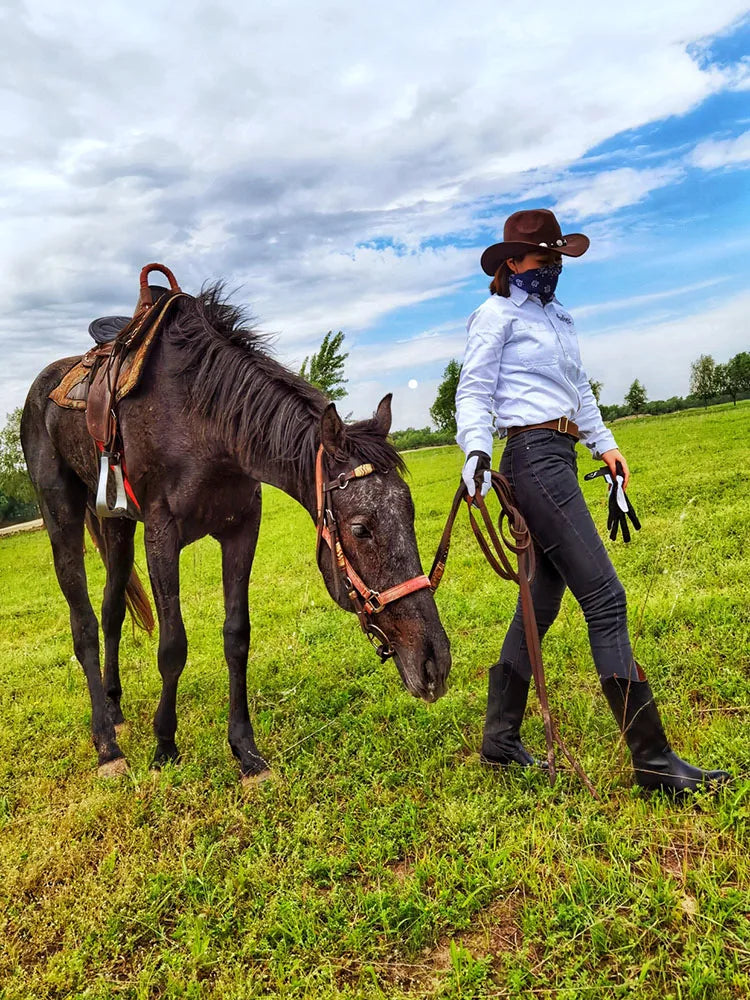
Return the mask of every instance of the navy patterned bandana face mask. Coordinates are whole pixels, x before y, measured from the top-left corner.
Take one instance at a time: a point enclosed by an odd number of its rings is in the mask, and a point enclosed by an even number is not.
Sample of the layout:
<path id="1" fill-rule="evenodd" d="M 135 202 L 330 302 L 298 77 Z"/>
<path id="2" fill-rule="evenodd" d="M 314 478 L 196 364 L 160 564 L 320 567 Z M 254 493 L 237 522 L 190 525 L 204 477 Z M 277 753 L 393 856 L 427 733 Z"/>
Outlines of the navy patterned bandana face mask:
<path id="1" fill-rule="evenodd" d="M 553 298 L 559 277 L 562 271 L 562 264 L 558 263 L 525 271 L 519 274 L 510 273 L 510 283 L 522 289 L 530 295 L 535 294 L 539 296 L 542 302 L 546 305 Z"/>

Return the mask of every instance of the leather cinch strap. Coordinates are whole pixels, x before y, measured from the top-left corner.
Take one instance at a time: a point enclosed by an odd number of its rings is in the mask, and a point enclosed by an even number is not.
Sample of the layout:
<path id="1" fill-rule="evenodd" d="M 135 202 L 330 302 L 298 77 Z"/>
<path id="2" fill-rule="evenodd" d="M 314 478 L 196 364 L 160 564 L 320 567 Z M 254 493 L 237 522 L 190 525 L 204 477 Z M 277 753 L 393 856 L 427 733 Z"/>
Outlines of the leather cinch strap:
<path id="1" fill-rule="evenodd" d="M 485 557 L 495 572 L 502 578 L 516 582 L 520 589 L 523 624 L 536 691 L 543 716 L 550 784 L 554 786 L 556 775 L 554 746 L 557 745 L 593 796 L 599 798 L 593 785 L 578 761 L 569 753 L 550 714 L 539 636 L 530 588 L 535 569 L 533 540 L 525 520 L 515 505 L 510 484 L 504 476 L 493 470 L 491 474 L 491 486 L 500 504 L 500 513 L 496 529 L 481 493 L 470 497 L 462 480 L 457 489 L 430 574 L 431 590 L 436 591 L 443 576 L 450 547 L 450 538 L 459 507 L 465 500 L 472 530 Z M 475 518 L 473 508 L 479 510 L 487 535 L 485 536 Z M 517 569 L 513 568 L 507 552 L 516 557 Z"/>

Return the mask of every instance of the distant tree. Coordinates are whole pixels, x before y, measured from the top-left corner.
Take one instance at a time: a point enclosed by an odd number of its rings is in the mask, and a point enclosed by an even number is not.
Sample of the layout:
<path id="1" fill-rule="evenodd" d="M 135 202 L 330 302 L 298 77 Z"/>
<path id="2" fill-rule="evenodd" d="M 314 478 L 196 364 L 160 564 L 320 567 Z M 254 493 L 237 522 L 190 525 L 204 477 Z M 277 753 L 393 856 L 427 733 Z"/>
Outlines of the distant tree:
<path id="1" fill-rule="evenodd" d="M 728 361 L 729 366 L 735 366 L 740 375 L 741 383 L 742 381 L 741 391 L 746 392 L 750 392 L 750 352 L 740 352 Z"/>
<path id="2" fill-rule="evenodd" d="M 646 388 L 636 378 L 631 385 L 625 397 L 625 402 L 632 413 L 639 413 L 644 410 L 647 398 Z"/>
<path id="3" fill-rule="evenodd" d="M 28 473 L 20 442 L 20 425 L 22 411 L 20 407 L 7 415 L 5 426 L 0 431 L 0 519 L 16 520 L 35 517 L 37 513 L 35 492 Z"/>
<path id="4" fill-rule="evenodd" d="M 726 395 L 732 396 L 730 381 L 727 364 L 717 363 L 715 369 L 714 374 L 716 394 L 721 396 Z M 736 397 L 735 402 L 736 405 Z"/>
<path id="5" fill-rule="evenodd" d="M 348 353 L 342 353 L 341 349 L 345 334 L 340 331 L 334 335 L 330 329 L 324 337 L 319 350 L 310 356 L 306 356 L 300 370 L 300 375 L 314 386 L 320 389 L 332 402 L 344 397 L 346 393 L 345 385 L 348 380 L 343 378 L 344 362 L 348 357 Z"/>
<path id="6" fill-rule="evenodd" d="M 614 420 L 628 415 L 629 411 L 627 405 L 607 404 L 600 405 L 600 410 L 602 417 L 605 422 Z"/>
<path id="7" fill-rule="evenodd" d="M 691 364 L 690 392 L 703 401 L 706 408 L 709 400 L 717 394 L 716 363 L 711 355 L 701 355 L 696 361 Z"/>
<path id="8" fill-rule="evenodd" d="M 592 392 L 598 406 L 600 403 L 600 394 L 603 387 L 603 382 L 593 379 L 589 378 L 588 382 Z"/>
<path id="9" fill-rule="evenodd" d="M 741 352 L 733 357 L 725 364 L 716 366 L 716 377 L 718 391 L 731 397 L 735 406 L 737 399 L 739 392 L 750 391 L 750 352 Z"/>
<path id="10" fill-rule="evenodd" d="M 430 410 L 430 414 L 434 422 L 440 431 L 451 433 L 455 435 L 457 429 L 456 422 L 456 393 L 462 367 L 456 359 L 451 359 L 444 372 L 443 379 L 438 388 L 436 400 Z"/>
<path id="11" fill-rule="evenodd" d="M 24 502 L 35 502 L 35 492 L 27 471 L 20 440 L 20 426 L 22 411 L 20 407 L 7 415 L 6 424 L 0 432 L 0 489 L 7 497 L 11 497 Z"/>

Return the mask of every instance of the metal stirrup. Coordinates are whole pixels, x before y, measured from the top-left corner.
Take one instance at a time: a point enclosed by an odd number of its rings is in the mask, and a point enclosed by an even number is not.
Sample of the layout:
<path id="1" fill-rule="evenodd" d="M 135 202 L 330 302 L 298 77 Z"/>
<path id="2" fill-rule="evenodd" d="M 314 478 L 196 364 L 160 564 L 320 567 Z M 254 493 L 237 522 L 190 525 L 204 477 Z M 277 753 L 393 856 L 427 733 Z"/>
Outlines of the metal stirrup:
<path id="1" fill-rule="evenodd" d="M 121 516 L 127 513 L 128 509 L 121 463 L 109 460 L 113 457 L 104 451 L 101 456 L 96 499 L 96 513 L 101 518 Z M 110 470 L 113 473 L 116 491 L 114 507 L 110 508 L 107 502 L 107 490 Z"/>

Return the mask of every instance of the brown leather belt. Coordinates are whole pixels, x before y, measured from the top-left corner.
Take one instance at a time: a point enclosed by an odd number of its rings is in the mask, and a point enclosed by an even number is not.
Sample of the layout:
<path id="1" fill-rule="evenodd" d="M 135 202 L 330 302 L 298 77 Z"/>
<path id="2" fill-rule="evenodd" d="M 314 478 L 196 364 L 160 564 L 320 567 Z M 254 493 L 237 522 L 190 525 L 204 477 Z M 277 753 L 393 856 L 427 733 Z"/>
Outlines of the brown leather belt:
<path id="1" fill-rule="evenodd" d="M 578 426 L 566 417 L 557 418 L 559 419 L 536 424 L 519 427 L 512 427 L 507 429 L 507 437 L 510 438 L 521 432 L 538 429 L 552 429 L 564 434 L 568 434 L 578 440 L 580 439 L 580 434 Z"/>

